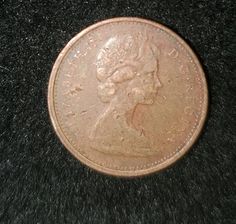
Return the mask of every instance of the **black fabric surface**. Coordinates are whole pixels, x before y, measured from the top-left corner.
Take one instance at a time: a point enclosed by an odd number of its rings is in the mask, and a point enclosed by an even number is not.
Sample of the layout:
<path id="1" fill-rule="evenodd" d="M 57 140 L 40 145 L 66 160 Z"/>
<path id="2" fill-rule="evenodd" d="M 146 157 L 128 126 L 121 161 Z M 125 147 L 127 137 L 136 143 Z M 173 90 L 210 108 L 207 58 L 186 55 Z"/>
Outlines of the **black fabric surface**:
<path id="1" fill-rule="evenodd" d="M 99 223 L 129 223 L 136 224 L 161 223 L 174 224 L 217 223 L 231 224 L 236 223 L 235 215 L 236 211 L 235 146 L 236 142 L 235 131 L 235 91 L 236 87 L 235 72 L 235 15 L 236 9 L 234 0 L 188 1 L 137 1 L 133 0 L 121 1 L 88 1 L 72 0 L 46 1 L 0 0 L 0 7 L 0 198 L 0 223 Z M 100 20 L 118 16 L 137 16 L 157 21 L 171 28 L 183 37 L 197 53 L 206 73 L 208 81 L 210 102 L 208 119 L 201 137 L 188 154 L 175 165 L 160 173 L 141 178 L 131 179 L 122 179 L 106 176 L 89 169 L 76 160 L 64 147 L 56 136 L 51 125 L 47 108 L 47 87 L 51 69 L 59 53 L 68 41 L 84 28 Z"/>

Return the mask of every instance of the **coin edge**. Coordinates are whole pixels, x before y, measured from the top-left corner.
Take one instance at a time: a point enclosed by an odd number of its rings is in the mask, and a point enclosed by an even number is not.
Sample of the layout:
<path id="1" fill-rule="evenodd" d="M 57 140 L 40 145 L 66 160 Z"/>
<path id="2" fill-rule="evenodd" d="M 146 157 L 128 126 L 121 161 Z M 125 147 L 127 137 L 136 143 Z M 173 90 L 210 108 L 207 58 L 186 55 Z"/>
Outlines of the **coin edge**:
<path id="1" fill-rule="evenodd" d="M 176 33 L 167 27 L 159 23 L 154 21 L 136 17 L 118 17 L 104 20 L 91 25 L 84 29 L 72 38 L 66 45 L 59 54 L 54 64 L 50 75 L 48 87 L 48 108 L 51 121 L 55 131 L 60 140 L 69 152 L 84 164 L 91 168 L 106 174 L 117 176 L 126 177 L 132 177 L 145 175 L 150 174 L 154 172 L 160 171 L 170 166 L 185 155 L 191 148 L 199 137 L 203 129 L 206 119 L 208 111 L 208 103 L 209 103 L 207 83 L 205 74 L 201 64 L 200 64 L 199 60 L 194 52 L 186 42 Z M 79 39 L 87 33 L 100 26 L 110 23 L 115 23 L 120 21 L 125 22 L 139 22 L 151 25 L 160 29 L 160 28 L 171 34 L 176 40 L 183 44 L 187 51 L 191 56 L 196 66 L 199 70 L 200 76 L 202 80 L 203 90 L 204 91 L 201 115 L 199 119 L 198 125 L 193 134 L 184 146 L 176 153 L 171 157 L 167 159 L 163 162 L 152 167 L 146 169 L 132 170 L 127 170 L 127 171 L 108 168 L 95 163 L 84 156 L 72 146 L 68 139 L 63 132 L 60 127 L 54 106 L 53 97 L 54 89 L 54 85 L 58 69 L 63 59 L 67 52 L 74 44 Z"/>

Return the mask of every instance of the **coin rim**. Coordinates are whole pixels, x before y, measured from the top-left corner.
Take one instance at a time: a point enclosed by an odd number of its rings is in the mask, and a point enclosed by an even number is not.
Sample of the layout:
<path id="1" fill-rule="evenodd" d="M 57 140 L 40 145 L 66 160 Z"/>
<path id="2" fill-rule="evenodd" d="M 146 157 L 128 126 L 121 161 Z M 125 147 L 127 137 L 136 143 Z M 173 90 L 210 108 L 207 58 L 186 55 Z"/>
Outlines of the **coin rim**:
<path id="1" fill-rule="evenodd" d="M 133 177 L 146 175 L 155 172 L 160 171 L 170 166 L 188 152 L 198 138 L 204 126 L 208 111 L 208 91 L 206 77 L 202 67 L 196 55 L 186 42 L 176 33 L 160 23 L 145 19 L 136 17 L 117 17 L 115 18 L 107 19 L 96 23 L 86 28 L 73 37 L 66 45 L 60 53 L 55 62 L 53 66 L 49 80 L 48 89 L 48 109 L 52 124 L 56 133 L 60 140 L 73 156 L 74 156 L 84 164 L 94 169 L 103 173 L 115 176 L 126 177 Z M 138 22 L 151 25 L 159 29 L 162 29 L 173 36 L 178 41 L 179 41 L 191 56 L 195 64 L 199 71 L 203 85 L 203 89 L 204 93 L 202 105 L 201 116 L 199 120 L 198 125 L 190 139 L 186 143 L 181 149 L 172 156 L 163 162 L 154 166 L 145 169 L 133 170 L 117 170 L 102 166 L 90 160 L 84 156 L 77 150 L 73 146 L 63 132 L 59 124 L 55 109 L 54 102 L 54 89 L 56 76 L 61 63 L 66 54 L 75 43 L 83 36 L 87 33 L 97 28 L 98 27 L 110 23 L 122 22 Z"/>

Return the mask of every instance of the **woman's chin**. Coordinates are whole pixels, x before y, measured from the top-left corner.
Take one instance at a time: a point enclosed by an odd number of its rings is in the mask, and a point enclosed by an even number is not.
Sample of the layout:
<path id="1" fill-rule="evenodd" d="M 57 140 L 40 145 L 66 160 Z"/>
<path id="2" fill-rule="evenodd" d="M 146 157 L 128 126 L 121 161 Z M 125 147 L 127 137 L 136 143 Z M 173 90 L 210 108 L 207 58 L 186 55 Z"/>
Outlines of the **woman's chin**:
<path id="1" fill-rule="evenodd" d="M 146 100 L 142 103 L 145 104 L 150 105 L 154 103 L 154 99 L 152 98 L 148 98 L 150 99 L 144 99 Z"/>

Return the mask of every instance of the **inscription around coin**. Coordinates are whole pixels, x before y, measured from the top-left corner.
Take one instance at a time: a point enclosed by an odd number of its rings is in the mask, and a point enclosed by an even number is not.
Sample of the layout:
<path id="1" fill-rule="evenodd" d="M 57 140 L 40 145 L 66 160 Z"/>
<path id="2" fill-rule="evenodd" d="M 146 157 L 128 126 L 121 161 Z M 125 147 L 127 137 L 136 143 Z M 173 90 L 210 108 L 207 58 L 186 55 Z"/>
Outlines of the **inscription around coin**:
<path id="1" fill-rule="evenodd" d="M 175 49 L 173 49 L 167 54 L 173 58 L 177 58 L 179 54 L 177 50 Z"/>

